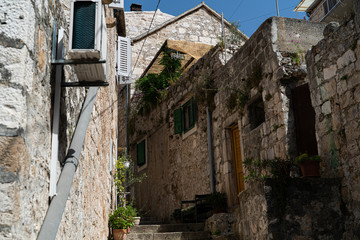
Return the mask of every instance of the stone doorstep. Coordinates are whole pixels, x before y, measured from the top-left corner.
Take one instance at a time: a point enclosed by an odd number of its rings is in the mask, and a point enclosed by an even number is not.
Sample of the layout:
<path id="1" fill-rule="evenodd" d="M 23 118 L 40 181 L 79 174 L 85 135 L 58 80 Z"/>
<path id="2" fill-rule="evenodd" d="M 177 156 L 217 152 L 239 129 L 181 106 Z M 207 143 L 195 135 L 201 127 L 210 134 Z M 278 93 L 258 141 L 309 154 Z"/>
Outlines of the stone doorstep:
<path id="1" fill-rule="evenodd" d="M 203 232 L 175 232 L 155 233 L 132 233 L 128 234 L 127 239 L 128 240 L 207 240 L 211 239 L 210 234 L 207 232 L 201 231 Z"/>
<path id="2" fill-rule="evenodd" d="M 186 224 L 171 224 L 151 225 L 138 225 L 131 228 L 131 233 L 155 233 L 174 232 L 199 232 L 204 231 L 205 224 L 203 223 L 190 223 Z"/>

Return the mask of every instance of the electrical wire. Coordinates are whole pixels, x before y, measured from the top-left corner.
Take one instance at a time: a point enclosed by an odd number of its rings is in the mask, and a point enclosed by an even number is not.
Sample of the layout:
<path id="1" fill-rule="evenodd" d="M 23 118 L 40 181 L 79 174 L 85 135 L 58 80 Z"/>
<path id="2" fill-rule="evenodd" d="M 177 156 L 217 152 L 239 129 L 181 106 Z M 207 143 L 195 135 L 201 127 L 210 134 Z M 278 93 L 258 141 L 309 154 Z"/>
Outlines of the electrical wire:
<path id="1" fill-rule="evenodd" d="M 245 0 L 241 0 L 240 2 L 233 13 L 232 14 L 229 19 L 231 19 L 237 11 L 243 2 Z"/>
<path id="2" fill-rule="evenodd" d="M 238 21 L 241 23 L 247 22 L 258 19 L 259 18 L 270 15 L 274 12 L 273 11 L 268 13 L 267 13 L 263 15 L 258 16 L 256 17 L 243 20 Z M 280 9 L 280 11 L 287 10 L 295 7 L 293 6 L 294 7 L 283 8 L 285 9 Z"/>
<path id="3" fill-rule="evenodd" d="M 147 38 L 148 37 L 145 37 L 141 48 L 136 60 L 135 64 L 132 70 L 130 75 L 132 75 L 132 73 L 135 69 L 137 64 L 142 51 Z M 157 11 L 161 0 L 159 0 L 157 4 L 156 8 L 154 12 L 154 14 L 151 21 L 148 29 L 147 34 L 149 33 L 153 22 Z"/>

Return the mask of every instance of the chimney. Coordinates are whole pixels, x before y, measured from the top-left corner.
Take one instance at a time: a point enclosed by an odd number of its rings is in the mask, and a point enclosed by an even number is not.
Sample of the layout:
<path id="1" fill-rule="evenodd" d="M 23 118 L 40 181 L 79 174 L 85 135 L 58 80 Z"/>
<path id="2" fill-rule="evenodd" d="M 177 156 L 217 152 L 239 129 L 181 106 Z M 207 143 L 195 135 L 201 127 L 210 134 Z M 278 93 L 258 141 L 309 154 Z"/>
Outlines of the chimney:
<path id="1" fill-rule="evenodd" d="M 130 7 L 130 10 L 133 11 L 142 11 L 142 5 L 138 4 L 132 3 Z"/>

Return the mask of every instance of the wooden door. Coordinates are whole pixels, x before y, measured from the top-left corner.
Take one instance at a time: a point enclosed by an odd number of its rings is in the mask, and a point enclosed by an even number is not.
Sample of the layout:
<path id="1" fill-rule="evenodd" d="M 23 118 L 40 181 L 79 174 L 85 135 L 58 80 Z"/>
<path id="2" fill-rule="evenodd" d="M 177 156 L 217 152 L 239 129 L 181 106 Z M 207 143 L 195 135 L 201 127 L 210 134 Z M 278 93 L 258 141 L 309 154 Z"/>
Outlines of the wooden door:
<path id="1" fill-rule="evenodd" d="M 236 191 L 236 195 L 237 197 L 239 193 L 245 189 L 244 182 L 244 177 L 242 163 L 241 149 L 240 140 L 239 130 L 238 125 L 234 125 L 236 126 L 231 127 L 231 137 L 232 151 L 233 161 L 235 180 Z M 238 202 L 238 197 L 237 200 Z"/>

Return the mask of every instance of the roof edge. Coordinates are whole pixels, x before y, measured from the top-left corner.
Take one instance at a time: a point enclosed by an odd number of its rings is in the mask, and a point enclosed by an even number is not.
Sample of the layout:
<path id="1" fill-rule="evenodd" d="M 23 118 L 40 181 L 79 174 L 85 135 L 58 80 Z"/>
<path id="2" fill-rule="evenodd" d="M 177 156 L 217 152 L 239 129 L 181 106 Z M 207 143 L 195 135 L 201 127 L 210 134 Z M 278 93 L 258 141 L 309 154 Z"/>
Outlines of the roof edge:
<path id="1" fill-rule="evenodd" d="M 176 21 L 190 14 L 195 11 L 196 11 L 202 7 L 206 8 L 209 12 L 211 12 L 214 16 L 220 20 L 222 19 L 221 15 L 207 5 L 206 5 L 204 1 L 199 4 L 193 8 L 188 10 L 185 12 L 161 24 L 154 28 L 149 31 L 139 35 L 131 39 L 133 43 L 137 42 L 150 35 L 154 33 Z M 244 39 L 248 41 L 249 37 L 239 30 L 239 31 Z M 224 22 L 228 27 L 232 26 L 230 22 L 224 18 Z"/>

